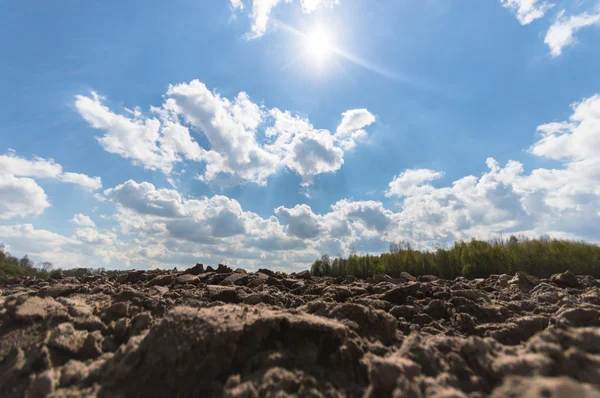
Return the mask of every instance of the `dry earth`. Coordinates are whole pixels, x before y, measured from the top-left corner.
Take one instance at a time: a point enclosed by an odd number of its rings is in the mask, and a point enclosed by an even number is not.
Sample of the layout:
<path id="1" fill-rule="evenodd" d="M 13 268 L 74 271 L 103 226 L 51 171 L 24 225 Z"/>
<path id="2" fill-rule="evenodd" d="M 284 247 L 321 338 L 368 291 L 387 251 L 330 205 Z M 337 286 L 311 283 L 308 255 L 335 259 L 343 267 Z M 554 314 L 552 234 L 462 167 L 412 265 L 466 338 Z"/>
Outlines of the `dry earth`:
<path id="1" fill-rule="evenodd" d="M 133 271 L 110 277 L 102 274 L 79 278 L 57 278 L 48 280 L 0 278 L 0 397 L 83 397 L 336 397 L 600 397 L 600 287 L 595 278 L 578 276 L 569 272 L 542 280 L 520 273 L 473 280 L 462 278 L 443 280 L 430 276 L 415 278 L 408 274 L 396 280 L 383 275 L 366 281 L 349 278 L 311 278 L 308 272 L 287 275 L 264 270 L 252 274 L 222 266 L 215 270 L 200 265 L 185 271 Z"/>

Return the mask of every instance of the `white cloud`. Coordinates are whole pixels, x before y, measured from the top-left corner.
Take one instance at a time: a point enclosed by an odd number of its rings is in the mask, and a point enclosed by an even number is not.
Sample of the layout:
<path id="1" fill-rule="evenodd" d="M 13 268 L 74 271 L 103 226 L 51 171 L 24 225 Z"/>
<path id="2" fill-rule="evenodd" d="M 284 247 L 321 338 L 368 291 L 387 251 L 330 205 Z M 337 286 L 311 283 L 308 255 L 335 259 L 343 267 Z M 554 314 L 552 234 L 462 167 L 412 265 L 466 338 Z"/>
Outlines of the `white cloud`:
<path id="1" fill-rule="evenodd" d="M 133 210 L 140 214 L 146 214 L 164 217 L 179 217 L 184 215 L 183 201 L 181 196 L 177 191 L 170 189 L 156 189 L 153 184 L 147 182 L 137 183 L 130 180 L 113 188 L 108 189 L 104 191 L 105 196 L 125 207 Z"/>
<path id="2" fill-rule="evenodd" d="M 386 192 L 387 197 L 395 196 L 400 197 L 413 194 L 418 189 L 431 189 L 430 185 L 422 186 L 423 183 L 432 181 L 442 177 L 443 173 L 427 169 L 410 169 L 403 172 L 399 176 L 394 176 L 393 181 L 389 183 L 389 188 Z"/>
<path id="3" fill-rule="evenodd" d="M 552 24 L 547 33 L 544 41 L 550 48 L 551 55 L 554 57 L 560 56 L 564 48 L 576 43 L 575 33 L 581 29 L 587 27 L 600 24 L 600 14 L 592 14 L 584 13 L 568 17 L 564 15 L 566 11 L 562 11 L 557 17 L 554 23 Z"/>
<path id="4" fill-rule="evenodd" d="M 82 227 L 96 227 L 96 223 L 89 217 L 84 214 L 78 213 L 76 214 L 75 214 L 71 220 L 72 224 L 78 225 Z"/>
<path id="5" fill-rule="evenodd" d="M 252 0 L 252 4 L 251 11 L 249 16 L 252 22 L 251 29 L 246 35 L 246 38 L 251 39 L 262 37 L 266 31 L 271 13 L 280 3 L 290 3 L 294 0 Z M 338 0 L 301 0 L 301 7 L 303 12 L 308 14 L 313 12 L 322 7 L 332 7 L 340 2 Z M 233 13 L 244 10 L 244 6 L 241 0 L 230 0 L 230 7 Z"/>
<path id="6" fill-rule="evenodd" d="M 0 174 L 10 174 L 19 177 L 46 178 L 50 178 L 59 179 L 62 173 L 62 166 L 58 164 L 52 159 L 44 159 L 39 157 L 35 157 L 30 160 L 14 155 L 14 153 L 10 153 L 6 155 L 0 155 Z"/>
<path id="7" fill-rule="evenodd" d="M 555 5 L 551 4 L 544 0 L 500 0 L 501 4 L 506 8 L 511 10 L 515 13 L 518 20 L 523 26 L 529 24 L 535 20 L 543 17 L 548 10 Z"/>
<path id="8" fill-rule="evenodd" d="M 160 170 L 166 173 L 171 171 L 173 163 L 179 160 L 171 148 L 163 147 L 164 137 L 160 130 L 161 124 L 157 118 L 144 118 L 138 112 L 130 117 L 113 113 L 102 102 L 103 98 L 93 91 L 90 97 L 77 95 L 75 103 L 76 108 L 83 118 L 94 128 L 104 130 L 105 134 L 97 140 L 107 152 L 118 154 L 125 158 L 132 159 L 135 164 L 140 164 L 151 170 Z"/>
<path id="9" fill-rule="evenodd" d="M 528 149 L 532 154 L 562 162 L 561 167 L 550 169 L 544 168 L 534 169 L 527 176 L 521 163 L 511 160 L 503 168 L 491 157 L 487 162 L 489 171 L 480 177 L 468 176 L 454 182 L 451 187 L 416 189 L 410 190 L 402 202 L 401 212 L 397 213 L 398 229 L 416 241 L 423 242 L 448 241 L 475 236 L 488 237 L 494 234 L 520 232 L 532 234 L 549 233 L 562 236 L 576 236 L 580 239 L 598 240 L 600 229 L 600 95 L 595 95 L 573 105 L 573 113 L 568 121 L 541 125 L 538 129 L 541 138 Z M 406 191 L 390 189 L 389 194 L 400 196 Z"/>
<path id="10" fill-rule="evenodd" d="M 0 155 L 0 219 L 7 219 L 18 216 L 40 215 L 47 208 L 51 205 L 45 192 L 35 179 L 52 179 L 77 185 L 87 189 L 95 190 L 101 187 L 101 177 L 92 177 L 82 174 L 63 172 L 62 166 L 51 159 L 45 159 L 38 157 L 27 159 L 18 156 L 12 151 L 5 155 Z"/>
<path id="11" fill-rule="evenodd" d="M 348 110 L 342 114 L 342 121 L 336 131 L 335 136 L 341 143 L 342 148 L 346 150 L 352 150 L 357 144 L 357 142 L 364 138 L 367 134 L 364 128 L 374 123 L 376 119 L 367 109 L 355 109 L 353 110 Z"/>
<path id="12" fill-rule="evenodd" d="M 69 221 L 74 224 L 80 226 L 94 227 L 96 226 L 94 222 L 90 217 L 80 213 L 78 213 L 74 215 L 74 217 Z"/>
<path id="13" fill-rule="evenodd" d="M 171 173 L 174 165 L 182 160 L 179 153 L 187 160 L 205 163 L 205 169 L 197 178 L 206 183 L 217 183 L 223 185 L 235 185 L 247 182 L 265 185 L 268 177 L 272 175 L 280 168 L 286 167 L 300 175 L 304 186 L 310 185 L 316 175 L 337 171 L 342 166 L 344 151 L 355 146 L 358 139 L 366 135 L 364 128 L 374 122 L 375 118 L 365 108 L 344 112 L 342 122 L 333 136 L 329 130 L 314 128 L 309 121 L 287 111 L 282 111 L 276 108 L 270 109 L 252 102 L 246 93 L 240 92 L 232 101 L 211 91 L 200 81 L 194 80 L 189 83 L 183 83 L 168 87 L 163 106 L 150 108 L 159 118 L 147 119 L 138 111 L 129 116 L 115 114 L 102 104 L 102 98 L 94 93 L 89 97 L 77 96 L 76 105 L 83 117 L 94 127 L 106 131 L 99 139 L 105 150 L 129 158 L 148 169 Z M 194 132 L 204 134 L 211 148 L 207 149 L 200 147 L 190 134 L 190 127 Z"/>
<path id="14" fill-rule="evenodd" d="M 320 221 L 312 211 L 310 207 L 306 205 L 297 205 L 293 208 L 289 209 L 282 207 L 275 208 L 275 213 L 277 217 L 281 218 L 284 224 L 287 224 L 289 235 L 302 239 L 312 239 L 317 237 L 320 235 L 321 231 Z"/>
<path id="15" fill-rule="evenodd" d="M 30 215 L 39 215 L 50 206 L 47 196 L 42 188 L 31 178 L 18 178 L 11 174 L 0 174 L 0 219 L 9 219 L 18 216 L 22 217 Z"/>
<path id="16" fill-rule="evenodd" d="M 67 183 L 71 183 L 90 190 L 94 191 L 102 188 L 102 183 L 100 177 L 90 177 L 84 174 L 79 173 L 65 172 L 60 176 L 60 180 Z"/>
<path id="17" fill-rule="evenodd" d="M 244 6 L 242 0 L 230 0 L 230 4 L 232 12 L 245 9 L 244 8 Z"/>

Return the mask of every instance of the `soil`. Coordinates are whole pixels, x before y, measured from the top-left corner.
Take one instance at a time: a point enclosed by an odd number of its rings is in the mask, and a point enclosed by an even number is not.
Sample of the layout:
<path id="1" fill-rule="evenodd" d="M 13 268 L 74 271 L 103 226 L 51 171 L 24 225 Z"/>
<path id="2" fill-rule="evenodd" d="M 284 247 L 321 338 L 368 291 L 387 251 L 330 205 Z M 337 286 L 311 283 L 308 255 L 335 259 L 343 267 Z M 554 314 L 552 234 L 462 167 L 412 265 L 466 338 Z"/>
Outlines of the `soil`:
<path id="1" fill-rule="evenodd" d="M 568 397 L 600 397 L 600 285 L 595 278 L 565 273 L 543 280 L 521 273 L 470 280 L 463 278 L 445 281 L 434 276 L 391 278 L 383 274 L 363 281 L 352 277 L 312 277 L 306 272 L 287 274 L 264 270 L 252 274 L 220 265 L 216 270 L 198 265 L 185 271 L 132 271 L 116 275 L 98 274 L 69 279 L 56 272 L 51 280 L 0 278 L 0 396 L 5 397 L 332 397 Z"/>

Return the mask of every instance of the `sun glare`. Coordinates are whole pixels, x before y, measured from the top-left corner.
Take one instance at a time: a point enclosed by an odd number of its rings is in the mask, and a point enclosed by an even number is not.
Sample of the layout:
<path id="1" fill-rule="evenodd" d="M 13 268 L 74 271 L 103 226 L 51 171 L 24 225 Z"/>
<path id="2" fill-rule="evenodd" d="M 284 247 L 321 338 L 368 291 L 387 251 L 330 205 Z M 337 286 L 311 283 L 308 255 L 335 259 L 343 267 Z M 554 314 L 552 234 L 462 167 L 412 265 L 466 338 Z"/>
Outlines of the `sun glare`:
<path id="1" fill-rule="evenodd" d="M 332 50 L 332 45 L 330 37 L 327 31 L 319 28 L 307 37 L 307 41 L 308 49 L 309 53 L 315 57 L 320 60 L 326 57 Z"/>

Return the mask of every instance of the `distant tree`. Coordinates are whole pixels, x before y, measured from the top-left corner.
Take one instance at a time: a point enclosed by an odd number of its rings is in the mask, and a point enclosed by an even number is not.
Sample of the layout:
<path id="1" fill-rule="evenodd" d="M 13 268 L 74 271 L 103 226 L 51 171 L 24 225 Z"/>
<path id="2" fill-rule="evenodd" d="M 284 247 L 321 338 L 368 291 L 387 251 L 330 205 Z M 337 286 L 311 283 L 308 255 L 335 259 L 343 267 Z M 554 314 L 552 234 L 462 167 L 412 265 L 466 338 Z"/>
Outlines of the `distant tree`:
<path id="1" fill-rule="evenodd" d="M 28 255 L 25 255 L 24 257 L 19 260 L 19 266 L 25 269 L 31 270 L 31 268 L 32 270 L 34 265 L 33 262 L 29 259 Z"/>
<path id="2" fill-rule="evenodd" d="M 329 255 L 324 253 L 321 257 L 321 264 L 322 262 L 321 269 L 323 274 L 327 276 L 331 274 L 331 259 Z"/>
<path id="3" fill-rule="evenodd" d="M 392 242 L 391 244 L 390 242 L 389 252 L 392 253 L 398 253 L 400 250 L 400 245 L 398 243 Z"/>
<path id="4" fill-rule="evenodd" d="M 43 271 L 48 272 L 53 271 L 51 270 L 55 267 L 54 266 L 51 262 L 45 261 L 40 264 L 40 267 Z"/>

